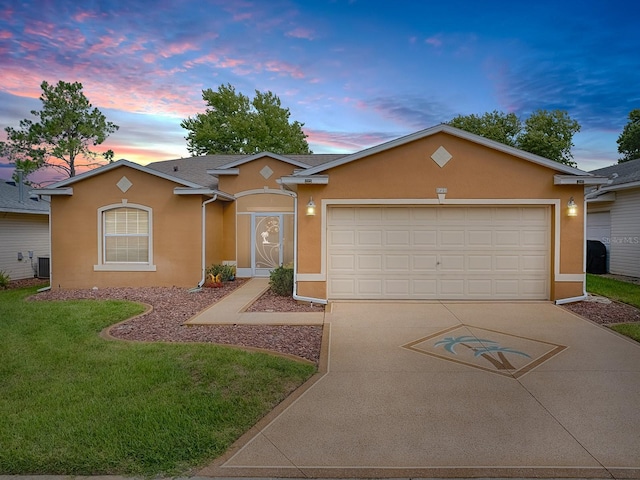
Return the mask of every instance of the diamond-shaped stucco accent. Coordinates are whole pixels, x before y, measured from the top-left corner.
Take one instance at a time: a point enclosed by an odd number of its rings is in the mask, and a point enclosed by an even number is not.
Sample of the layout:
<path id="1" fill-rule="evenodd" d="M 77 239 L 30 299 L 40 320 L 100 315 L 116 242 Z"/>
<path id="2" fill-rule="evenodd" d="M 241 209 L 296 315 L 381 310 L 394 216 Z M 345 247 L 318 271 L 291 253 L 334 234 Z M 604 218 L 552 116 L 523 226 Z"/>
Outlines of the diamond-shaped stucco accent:
<path id="1" fill-rule="evenodd" d="M 124 193 L 133 185 L 131 181 L 125 176 L 124 176 L 117 182 L 116 186 Z"/>
<path id="2" fill-rule="evenodd" d="M 453 157 L 442 145 L 430 156 L 441 168 L 445 166 L 448 161 Z"/>
<path id="3" fill-rule="evenodd" d="M 272 169 L 268 166 L 265 166 L 260 172 L 261 175 L 266 179 L 267 179 L 274 173 Z"/>

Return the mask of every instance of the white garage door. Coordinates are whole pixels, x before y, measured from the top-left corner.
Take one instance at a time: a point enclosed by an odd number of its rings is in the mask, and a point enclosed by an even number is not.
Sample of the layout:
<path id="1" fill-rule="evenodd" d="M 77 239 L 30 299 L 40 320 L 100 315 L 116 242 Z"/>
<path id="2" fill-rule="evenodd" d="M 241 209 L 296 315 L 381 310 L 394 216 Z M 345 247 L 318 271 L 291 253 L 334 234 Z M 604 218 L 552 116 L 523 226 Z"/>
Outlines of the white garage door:
<path id="1" fill-rule="evenodd" d="M 329 209 L 327 232 L 328 294 L 330 299 L 549 299 L 550 239 L 550 213 L 547 207 L 376 207 L 334 207 Z"/>

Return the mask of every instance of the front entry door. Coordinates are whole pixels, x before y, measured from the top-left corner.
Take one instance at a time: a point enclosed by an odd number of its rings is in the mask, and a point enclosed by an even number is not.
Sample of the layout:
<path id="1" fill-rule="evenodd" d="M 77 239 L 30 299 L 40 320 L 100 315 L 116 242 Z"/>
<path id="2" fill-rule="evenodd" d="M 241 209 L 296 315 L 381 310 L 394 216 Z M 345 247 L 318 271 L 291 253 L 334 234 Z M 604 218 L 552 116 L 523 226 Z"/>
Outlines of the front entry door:
<path id="1" fill-rule="evenodd" d="M 270 271 L 279 266 L 283 263 L 283 214 L 271 214 L 253 213 L 252 216 L 252 270 L 253 276 L 262 277 L 269 276 Z"/>

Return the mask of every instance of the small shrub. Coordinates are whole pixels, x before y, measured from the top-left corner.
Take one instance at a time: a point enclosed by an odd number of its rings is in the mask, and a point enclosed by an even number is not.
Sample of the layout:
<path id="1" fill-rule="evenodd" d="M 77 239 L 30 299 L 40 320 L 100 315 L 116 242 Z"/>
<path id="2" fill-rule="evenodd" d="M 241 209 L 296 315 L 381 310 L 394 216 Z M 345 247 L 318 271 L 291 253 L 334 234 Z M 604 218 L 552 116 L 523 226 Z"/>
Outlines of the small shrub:
<path id="1" fill-rule="evenodd" d="M 207 276 L 212 275 L 215 277 L 219 275 L 222 282 L 230 281 L 235 279 L 236 267 L 232 265 L 215 264 L 209 267 L 206 272 Z"/>
<path id="2" fill-rule="evenodd" d="M 293 268 L 289 268 L 281 266 L 271 271 L 270 276 L 270 282 L 269 282 L 271 290 L 277 295 L 284 296 L 293 296 Z"/>
<path id="3" fill-rule="evenodd" d="M 0 271 L 0 289 L 7 289 L 9 285 L 10 281 L 10 277 L 9 274 L 1 270 Z"/>

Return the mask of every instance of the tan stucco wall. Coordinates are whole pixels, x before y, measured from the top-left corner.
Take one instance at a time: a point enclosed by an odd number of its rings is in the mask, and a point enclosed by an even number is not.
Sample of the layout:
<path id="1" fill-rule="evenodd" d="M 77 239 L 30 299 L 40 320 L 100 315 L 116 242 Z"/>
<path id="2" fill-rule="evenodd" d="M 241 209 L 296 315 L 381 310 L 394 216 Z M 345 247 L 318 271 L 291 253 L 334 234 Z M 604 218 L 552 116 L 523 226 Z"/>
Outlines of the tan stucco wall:
<path id="1" fill-rule="evenodd" d="M 583 214 L 570 218 L 566 216 L 566 205 L 572 195 L 580 206 L 584 188 L 580 186 L 555 186 L 553 180 L 554 170 L 444 133 L 439 133 L 329 170 L 329 185 L 300 185 L 298 189 L 298 209 L 302 212 L 311 195 L 318 208 L 316 217 L 300 215 L 298 227 L 299 243 L 298 272 L 313 274 L 321 272 L 322 215 L 322 200 L 344 199 L 437 199 L 436 188 L 447 187 L 446 199 L 549 199 L 549 203 L 560 200 L 560 274 L 583 274 Z M 555 244 L 553 232 L 551 233 L 551 299 L 582 295 L 582 285 L 578 283 L 555 282 L 553 253 Z M 299 282 L 298 291 L 300 295 L 326 297 L 324 282 Z M 442 169 L 430 157 L 440 146 L 444 146 L 453 157 Z"/>
<path id="2" fill-rule="evenodd" d="M 277 181 L 280 177 L 284 176 L 291 175 L 296 168 L 292 165 L 269 157 L 265 157 L 243 164 L 238 167 L 239 171 L 239 175 L 220 175 L 218 189 L 224 192 L 233 194 L 254 189 L 258 189 L 266 187 L 272 189 L 279 189 L 281 188 Z M 267 165 L 274 173 L 266 180 L 260 172 Z"/>
<path id="3" fill-rule="evenodd" d="M 89 288 L 93 287 L 154 285 L 159 286 L 195 286 L 201 278 L 201 205 L 204 198 L 198 195 L 181 196 L 173 194 L 175 183 L 124 166 L 114 169 L 74 183 L 72 196 L 53 196 L 51 205 L 52 217 L 52 288 Z M 153 209 L 153 240 L 155 272 L 116 272 L 94 271 L 94 267 L 98 262 L 98 209 L 111 204 L 120 204 L 124 198 L 130 204 L 139 204 Z M 134 184 L 124 193 L 115 185 L 124 175 Z"/>

